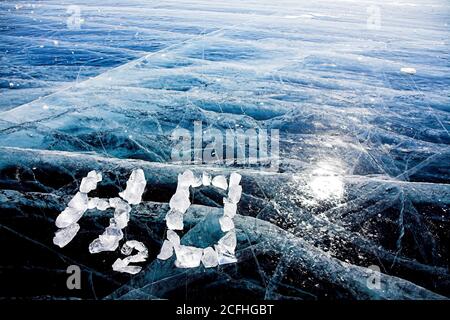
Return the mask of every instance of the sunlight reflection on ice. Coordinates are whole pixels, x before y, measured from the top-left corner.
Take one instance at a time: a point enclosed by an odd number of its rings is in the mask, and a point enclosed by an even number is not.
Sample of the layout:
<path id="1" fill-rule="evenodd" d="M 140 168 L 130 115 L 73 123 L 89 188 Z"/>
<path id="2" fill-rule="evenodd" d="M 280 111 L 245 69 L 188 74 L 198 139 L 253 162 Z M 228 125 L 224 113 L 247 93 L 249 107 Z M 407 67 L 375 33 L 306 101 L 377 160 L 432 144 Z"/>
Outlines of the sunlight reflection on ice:
<path id="1" fill-rule="evenodd" d="M 308 184 L 314 196 L 318 200 L 339 200 L 343 198 L 344 192 L 344 185 L 342 177 L 342 170 L 338 165 L 323 161 L 317 164 L 317 168 L 312 171 L 311 175 L 311 179 Z"/>

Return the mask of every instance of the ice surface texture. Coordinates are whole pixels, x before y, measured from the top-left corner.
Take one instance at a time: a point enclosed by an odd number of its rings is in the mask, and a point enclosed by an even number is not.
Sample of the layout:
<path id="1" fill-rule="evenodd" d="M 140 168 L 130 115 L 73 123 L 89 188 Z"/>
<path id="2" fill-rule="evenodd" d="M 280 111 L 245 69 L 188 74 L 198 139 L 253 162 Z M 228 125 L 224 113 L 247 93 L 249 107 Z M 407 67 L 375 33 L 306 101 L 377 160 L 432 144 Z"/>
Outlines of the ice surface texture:
<path id="1" fill-rule="evenodd" d="M 80 2 L 85 22 L 77 32 L 66 29 L 66 8 L 44 0 L 34 7 L 15 8 L 15 1 L 1 2 L 2 15 L 0 32 L 2 53 L 0 137 L 0 243 L 10 243 L 3 252 L 0 297 L 61 298 L 68 264 L 80 265 L 90 284 L 70 294 L 74 298 L 113 298 L 118 299 L 197 298 L 336 299 L 435 298 L 450 297 L 449 252 L 450 161 L 449 32 L 449 2 L 440 0 L 382 2 L 380 30 L 367 28 L 367 6 L 377 2 L 295 1 L 263 1 L 246 3 L 238 0 L 215 4 L 208 1 L 174 1 L 125 4 L 106 1 L 96 6 Z M 192 131 L 194 121 L 202 121 L 204 129 L 253 128 L 280 129 L 280 171 L 271 173 L 241 166 L 170 164 L 172 129 L 183 128 Z M 143 271 L 132 276 L 111 270 L 120 253 L 102 252 L 92 256 L 87 250 L 90 242 L 103 232 L 113 214 L 104 201 L 125 190 L 130 173 L 136 167 L 142 168 L 148 183 L 140 204 L 135 205 L 123 238 L 142 242 L 148 249 L 148 261 L 138 263 Z M 200 179 L 202 185 L 191 190 L 190 205 L 180 197 L 171 204 L 185 213 L 174 211 L 172 223 L 182 229 L 180 246 L 202 248 L 201 252 L 188 252 L 193 268 L 176 268 L 170 240 L 161 254 L 168 260 L 157 259 L 167 235 L 166 217 L 172 195 L 177 193 L 178 175 L 189 169 Z M 79 190 L 82 179 L 91 171 L 102 172 L 102 179 L 87 202 L 81 199 L 58 220 L 58 226 L 71 228 L 56 236 L 61 246 L 81 227 L 77 235 L 64 249 L 52 244 L 55 220 Z M 238 263 L 214 266 L 215 262 L 233 260 L 223 249 L 234 243 L 232 238 L 210 249 L 232 225 L 221 216 L 233 217 Z M 243 189 L 234 189 L 233 196 L 242 195 L 238 205 L 213 177 L 238 171 Z M 381 269 L 381 290 L 370 289 L 367 285 L 371 264 Z M 84 181 L 83 191 L 93 188 L 93 181 Z M 130 187 L 140 190 L 139 177 Z M 124 269 L 125 265 L 119 262 L 114 269 Z M 122 201 L 132 199 L 124 193 Z"/>

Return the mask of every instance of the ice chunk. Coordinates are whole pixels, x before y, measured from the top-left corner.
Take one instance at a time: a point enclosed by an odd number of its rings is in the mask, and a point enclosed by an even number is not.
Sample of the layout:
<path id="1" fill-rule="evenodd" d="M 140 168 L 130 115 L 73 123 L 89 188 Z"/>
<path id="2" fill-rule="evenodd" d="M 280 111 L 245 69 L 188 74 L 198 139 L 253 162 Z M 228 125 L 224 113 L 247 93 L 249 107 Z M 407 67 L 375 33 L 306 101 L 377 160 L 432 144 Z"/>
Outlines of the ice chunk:
<path id="1" fill-rule="evenodd" d="M 83 193 L 88 193 L 93 190 L 97 189 L 97 183 L 101 181 L 102 177 L 101 173 L 97 174 L 95 170 L 93 170 L 88 173 L 87 177 L 83 178 L 81 182 L 79 190 Z"/>
<path id="2" fill-rule="evenodd" d="M 127 263 L 123 260 L 119 258 L 113 263 L 112 267 L 114 271 L 117 271 L 122 272 L 123 268 L 127 266 Z"/>
<path id="3" fill-rule="evenodd" d="M 113 270 L 119 272 L 132 274 L 136 274 L 140 272 L 142 269 L 142 267 L 138 266 L 129 266 L 128 263 L 127 258 L 123 259 L 123 260 L 119 258 L 113 263 L 112 268 Z"/>
<path id="4" fill-rule="evenodd" d="M 228 198 L 230 202 L 237 204 L 240 200 L 242 192 L 242 186 L 238 185 L 234 185 L 230 187 L 228 194 Z"/>
<path id="5" fill-rule="evenodd" d="M 219 217 L 219 221 L 221 228 L 221 230 L 224 232 L 230 231 L 230 230 L 234 229 L 234 224 L 233 220 L 230 217 L 224 216 L 220 218 Z"/>
<path id="6" fill-rule="evenodd" d="M 237 173 L 233 172 L 232 174 L 231 172 L 229 184 L 231 186 L 229 187 L 239 185 L 241 180 L 241 175 Z"/>
<path id="7" fill-rule="evenodd" d="M 187 209 L 188 209 L 190 205 L 189 194 L 179 189 L 178 188 L 176 192 L 169 201 L 169 205 L 171 209 L 176 210 L 182 213 L 185 213 Z"/>
<path id="8" fill-rule="evenodd" d="M 137 169 L 133 170 L 127 183 L 126 189 L 118 195 L 125 200 L 130 204 L 139 204 L 142 200 L 142 196 L 144 192 L 146 184 L 146 181 L 143 169 Z"/>
<path id="9" fill-rule="evenodd" d="M 97 208 L 98 204 L 100 200 L 98 197 L 93 197 L 95 198 L 89 198 L 88 201 L 88 209 L 92 209 Z"/>
<path id="10" fill-rule="evenodd" d="M 117 202 L 115 207 L 114 218 L 118 228 L 122 229 L 126 227 L 129 221 L 131 208 L 127 203 L 121 200 Z"/>
<path id="11" fill-rule="evenodd" d="M 201 260 L 203 253 L 203 249 L 189 246 L 179 245 L 181 246 L 175 246 L 175 252 L 177 259 L 175 262 L 175 265 L 180 268 L 194 268 L 199 266 L 201 262 Z"/>
<path id="12" fill-rule="evenodd" d="M 84 193 L 88 193 L 91 191 L 96 189 L 97 185 L 97 183 L 95 179 L 94 178 L 90 178 L 86 177 L 82 179 L 79 189 L 80 192 Z"/>
<path id="13" fill-rule="evenodd" d="M 162 245 L 161 250 L 157 257 L 158 259 L 162 260 L 166 260 L 172 256 L 173 254 L 173 246 L 171 242 L 167 240 L 165 240 Z"/>
<path id="14" fill-rule="evenodd" d="M 237 204 L 232 202 L 227 198 L 224 198 L 223 203 L 224 201 L 224 216 L 226 216 L 232 218 L 236 215 L 237 209 Z"/>
<path id="15" fill-rule="evenodd" d="M 225 190 L 228 188 L 227 181 L 225 177 L 226 176 L 220 175 L 216 176 L 212 179 L 212 185 L 214 186 L 222 189 Z"/>
<path id="16" fill-rule="evenodd" d="M 121 253 L 124 255 L 130 255 L 133 250 L 133 247 L 129 245 L 128 244 L 129 241 L 128 241 L 122 246 L 121 251 Z"/>
<path id="17" fill-rule="evenodd" d="M 187 170 L 182 173 L 178 175 L 178 187 L 187 188 L 188 188 L 196 183 L 196 180 L 194 175 L 192 171 L 191 170 Z"/>
<path id="18" fill-rule="evenodd" d="M 99 199 L 97 203 L 97 209 L 103 211 L 109 208 L 110 206 L 109 201 L 104 199 Z"/>
<path id="19" fill-rule="evenodd" d="M 109 198 L 109 206 L 113 208 L 116 208 L 117 205 L 123 202 L 124 201 L 120 198 L 116 197 L 112 198 Z"/>
<path id="20" fill-rule="evenodd" d="M 94 170 L 93 170 L 89 172 L 87 176 L 88 178 L 92 178 L 95 179 L 96 182 L 101 182 L 102 180 L 102 176 L 101 172 L 98 173 Z"/>
<path id="21" fill-rule="evenodd" d="M 209 186 L 211 183 L 211 175 L 205 172 L 203 172 L 202 177 L 202 182 L 203 186 Z"/>
<path id="22" fill-rule="evenodd" d="M 146 249 L 145 251 L 139 252 L 138 253 L 125 258 L 126 261 L 130 263 L 142 262 L 146 261 L 146 260 L 148 256 L 148 252 Z"/>
<path id="23" fill-rule="evenodd" d="M 170 230 L 167 230 L 167 240 L 171 242 L 173 246 L 180 245 L 180 238 L 177 233 L 172 230 L 168 229 Z"/>
<path id="24" fill-rule="evenodd" d="M 132 274 L 136 274 L 142 270 L 142 267 L 138 266 L 130 266 L 129 263 L 136 262 L 145 262 L 148 256 L 148 251 L 144 244 L 141 242 L 133 240 L 129 240 L 121 247 L 121 252 L 126 255 L 130 255 L 134 248 L 139 252 L 137 254 L 129 256 L 124 259 L 117 259 L 112 266 L 114 271 L 123 272 Z"/>
<path id="25" fill-rule="evenodd" d="M 217 245 L 215 245 L 215 251 L 217 252 L 218 258 L 218 264 L 221 265 L 233 263 L 236 263 L 237 261 L 236 257 L 235 257 L 234 253 L 230 253 L 225 247 L 219 244 Z"/>
<path id="26" fill-rule="evenodd" d="M 148 251 L 145 245 L 141 242 L 134 240 L 129 240 L 123 245 L 121 250 L 122 254 L 127 255 L 131 254 L 132 250 L 134 249 L 141 253 L 142 252 L 143 253 Z"/>
<path id="27" fill-rule="evenodd" d="M 407 74 L 413 75 L 416 74 L 416 69 L 411 67 L 404 67 L 400 69 L 401 72 Z"/>
<path id="28" fill-rule="evenodd" d="M 69 226 L 74 223 L 78 222 L 81 217 L 83 216 L 84 210 L 79 210 L 74 208 L 68 207 L 66 207 L 58 216 L 55 222 L 56 226 L 59 228 L 65 228 Z"/>
<path id="29" fill-rule="evenodd" d="M 166 224 L 169 230 L 183 230 L 184 226 L 183 219 L 183 214 L 177 210 L 173 210 L 171 209 L 166 215 L 165 220 L 166 218 Z"/>
<path id="30" fill-rule="evenodd" d="M 105 229 L 105 232 L 96 239 L 89 244 L 89 249 L 90 253 L 96 253 L 104 251 L 115 251 L 117 248 L 121 239 L 123 238 L 123 233 L 121 229 L 115 226 L 114 219 L 111 219 L 112 221 L 111 225 Z"/>
<path id="31" fill-rule="evenodd" d="M 111 251 L 104 248 L 106 248 L 104 244 L 101 240 L 100 238 L 95 238 L 89 245 L 89 251 L 91 254 L 98 253 L 104 251 Z"/>
<path id="32" fill-rule="evenodd" d="M 88 198 L 87 194 L 81 192 L 77 192 L 73 198 L 69 201 L 68 206 L 68 207 L 76 209 L 80 211 L 86 211 L 88 207 Z"/>
<path id="33" fill-rule="evenodd" d="M 235 231 L 229 231 L 218 241 L 218 245 L 221 247 L 222 247 L 227 251 L 233 254 L 234 254 L 237 243 L 236 235 Z"/>
<path id="34" fill-rule="evenodd" d="M 79 230 L 80 228 L 79 224 L 75 223 L 74 223 L 63 229 L 59 229 L 55 234 L 53 241 L 54 244 L 57 245 L 62 248 L 72 241 L 72 240 L 75 236 Z"/>
<path id="35" fill-rule="evenodd" d="M 205 268 L 207 268 L 214 267 L 218 265 L 218 256 L 216 251 L 211 247 L 206 247 L 208 248 L 203 249 L 203 254 L 201 260 L 201 261 Z"/>

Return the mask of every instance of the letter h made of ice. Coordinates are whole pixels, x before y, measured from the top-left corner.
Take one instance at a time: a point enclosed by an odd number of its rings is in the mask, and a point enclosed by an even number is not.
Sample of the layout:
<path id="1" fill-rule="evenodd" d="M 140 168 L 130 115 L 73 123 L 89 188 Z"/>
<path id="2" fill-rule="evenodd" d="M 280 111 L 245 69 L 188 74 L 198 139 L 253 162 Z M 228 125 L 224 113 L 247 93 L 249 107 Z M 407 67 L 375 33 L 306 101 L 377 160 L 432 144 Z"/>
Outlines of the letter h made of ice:
<path id="1" fill-rule="evenodd" d="M 141 202 L 143 193 L 146 185 L 145 175 L 142 169 L 137 169 L 132 171 L 125 190 L 119 193 L 119 197 L 104 199 L 95 197 L 91 198 L 87 194 L 96 189 L 98 182 L 102 181 L 102 175 L 93 170 L 89 172 L 87 176 L 82 179 L 79 190 L 69 202 L 66 208 L 60 213 L 55 222 L 56 225 L 59 229 L 55 234 L 52 242 L 62 248 L 72 241 L 80 229 L 78 222 L 86 211 L 92 209 L 103 211 L 109 208 L 115 208 L 114 217 L 110 219 L 109 225 L 99 237 L 92 241 L 89 247 L 90 253 L 98 253 L 104 251 L 115 251 L 118 247 L 120 242 L 123 238 L 123 233 L 122 229 L 126 227 L 130 219 L 131 205 L 135 205 Z M 149 254 L 144 244 L 138 241 L 130 240 L 123 245 L 121 252 L 129 257 L 122 259 L 117 259 L 112 266 L 115 271 L 131 273 L 133 274 L 140 271 L 142 267 L 136 266 L 128 266 L 130 262 L 144 262 Z M 134 248 L 138 253 L 134 255 L 130 255 Z"/>

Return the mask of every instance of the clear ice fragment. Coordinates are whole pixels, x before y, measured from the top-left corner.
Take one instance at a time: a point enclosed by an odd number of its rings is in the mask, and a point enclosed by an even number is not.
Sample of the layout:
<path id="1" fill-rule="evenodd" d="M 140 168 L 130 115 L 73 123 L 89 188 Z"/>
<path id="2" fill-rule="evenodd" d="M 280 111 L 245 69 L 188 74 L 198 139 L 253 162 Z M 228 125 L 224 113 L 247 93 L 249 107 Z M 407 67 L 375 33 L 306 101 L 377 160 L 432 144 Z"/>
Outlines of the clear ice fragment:
<path id="1" fill-rule="evenodd" d="M 132 274 L 136 274 L 140 272 L 142 269 L 142 267 L 138 266 L 129 266 L 128 263 L 127 258 L 123 259 L 123 260 L 119 258 L 113 263 L 112 268 L 113 270 L 119 272 Z"/>
<path id="2" fill-rule="evenodd" d="M 145 190 L 146 182 L 144 172 L 142 169 L 133 170 L 127 183 L 126 189 L 118 195 L 125 200 L 130 204 L 139 204 L 142 200 L 142 196 Z"/>
<path id="3" fill-rule="evenodd" d="M 55 234 L 53 241 L 54 244 L 57 245 L 62 248 L 63 247 L 70 243 L 71 241 L 75 236 L 79 230 L 80 228 L 79 224 L 75 223 L 74 223 L 63 229 L 59 229 Z"/>
<path id="4" fill-rule="evenodd" d="M 93 190 L 97 189 L 97 183 L 101 181 L 102 177 L 101 173 L 97 174 L 95 170 L 93 170 L 88 173 L 87 177 L 83 178 L 81 182 L 79 190 L 83 193 L 88 193 Z"/>
<path id="5" fill-rule="evenodd" d="M 187 188 L 195 184 L 195 177 L 192 171 L 191 170 L 187 170 L 183 172 L 183 174 L 178 174 L 178 187 Z"/>
<path id="6" fill-rule="evenodd" d="M 237 243 L 236 235 L 235 231 L 229 231 L 218 241 L 218 245 L 222 247 L 227 251 L 233 254 L 234 254 Z"/>
<path id="7" fill-rule="evenodd" d="M 148 251 L 145 245 L 141 242 L 134 240 L 129 240 L 122 246 L 121 252 L 125 255 L 129 255 L 132 251 L 134 249 L 138 251 L 139 252 L 146 252 Z"/>
<path id="8" fill-rule="evenodd" d="M 81 192 L 77 192 L 73 198 L 69 201 L 68 206 L 68 207 L 76 209 L 80 211 L 86 211 L 88 207 L 88 198 L 87 194 Z"/>
<path id="9" fill-rule="evenodd" d="M 109 201 L 104 199 L 99 199 L 97 203 L 96 209 L 97 208 L 99 210 L 103 211 L 109 208 L 110 206 Z"/>
<path id="10" fill-rule="evenodd" d="M 88 209 L 92 209 L 97 208 L 98 204 L 100 199 L 97 197 L 93 197 L 95 198 L 89 198 L 88 201 Z"/>
<path id="11" fill-rule="evenodd" d="M 119 245 L 120 240 L 123 238 L 123 233 L 121 229 L 114 226 L 110 226 L 105 229 L 105 232 L 96 239 L 89 244 L 89 249 L 90 253 L 96 253 L 106 251 L 115 251 Z M 113 220 L 115 219 L 110 219 Z"/>
<path id="12" fill-rule="evenodd" d="M 219 262 L 218 259 L 218 255 L 215 250 L 211 247 L 206 247 L 208 248 L 203 249 L 203 255 L 201 259 L 201 261 L 205 268 L 208 268 L 217 266 Z"/>
<path id="13" fill-rule="evenodd" d="M 175 247 L 175 253 L 177 258 L 175 262 L 175 265 L 180 268 L 194 268 L 199 266 L 201 262 L 201 260 L 203 253 L 203 249 L 189 246 L 185 246 L 181 245 Z"/>
<path id="14" fill-rule="evenodd" d="M 240 184 L 241 179 L 241 175 L 235 172 L 233 172 L 232 174 L 231 172 L 229 184 L 231 186 L 235 186 Z"/>
<path id="15" fill-rule="evenodd" d="M 176 210 L 182 213 L 185 213 L 187 209 L 188 209 L 190 205 L 189 194 L 180 190 L 181 189 L 177 189 L 176 193 L 172 196 L 169 202 L 169 205 L 172 210 Z"/>
<path id="16" fill-rule="evenodd" d="M 230 201 L 229 199 L 225 198 L 224 199 L 224 216 L 226 216 L 230 218 L 232 218 L 236 215 L 237 209 L 237 204 Z"/>
<path id="17" fill-rule="evenodd" d="M 233 220 L 229 217 L 225 216 L 219 218 L 219 221 L 221 229 L 223 232 L 227 232 L 233 229 L 234 229 L 234 224 Z"/>
<path id="18" fill-rule="evenodd" d="M 230 186 L 228 193 L 228 198 L 230 202 L 237 204 L 240 200 L 242 193 L 242 186 L 238 185 L 232 185 L 234 186 Z"/>
<path id="19" fill-rule="evenodd" d="M 118 228 L 122 229 L 126 227 L 129 221 L 130 217 L 131 207 L 125 202 L 121 200 L 116 203 L 114 217 L 116 224 Z"/>
<path id="20" fill-rule="evenodd" d="M 85 211 L 70 207 L 66 207 L 58 216 L 56 219 L 55 224 L 58 228 L 65 228 L 79 221 L 79 220 L 83 215 Z"/>
<path id="21" fill-rule="evenodd" d="M 174 251 L 173 246 L 171 242 L 167 240 L 165 240 L 162 245 L 161 250 L 157 257 L 158 259 L 162 260 L 166 260 L 172 256 Z"/>
<path id="22" fill-rule="evenodd" d="M 125 258 L 124 260 L 128 262 L 128 263 L 145 262 L 148 256 L 148 252 L 146 249 L 145 251 L 139 252 L 138 253 Z"/>
<path id="23" fill-rule="evenodd" d="M 230 253 L 225 247 L 219 244 L 217 245 L 215 245 L 215 251 L 217 252 L 218 258 L 218 264 L 221 265 L 233 263 L 235 263 L 237 262 L 237 258 L 235 257 L 234 253 Z"/>
<path id="24" fill-rule="evenodd" d="M 113 208 L 116 208 L 117 205 L 123 202 L 123 200 L 122 199 L 118 197 L 113 197 L 115 198 L 109 198 L 109 206 Z"/>
<path id="25" fill-rule="evenodd" d="M 217 175 L 219 176 L 215 176 L 212 180 L 212 185 L 214 186 L 222 189 L 225 190 L 228 188 L 226 177 L 222 175 Z"/>
<path id="26" fill-rule="evenodd" d="M 173 246 L 180 245 L 180 238 L 177 233 L 172 230 L 168 229 L 170 230 L 167 230 L 167 240 L 171 242 Z"/>
<path id="27" fill-rule="evenodd" d="M 183 219 L 183 214 L 177 210 L 173 210 L 171 209 L 166 215 L 165 220 L 166 218 L 166 224 L 169 230 L 183 230 L 184 226 Z"/>

